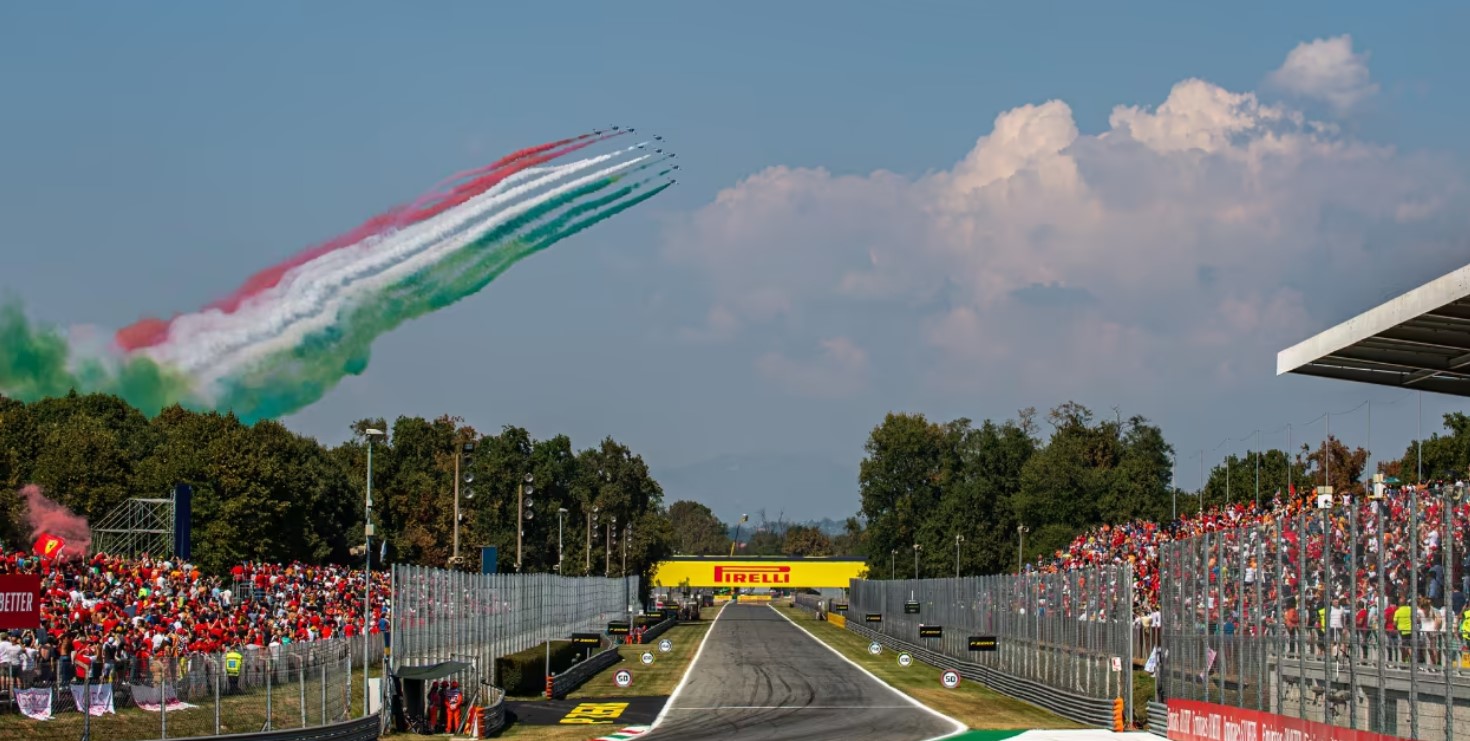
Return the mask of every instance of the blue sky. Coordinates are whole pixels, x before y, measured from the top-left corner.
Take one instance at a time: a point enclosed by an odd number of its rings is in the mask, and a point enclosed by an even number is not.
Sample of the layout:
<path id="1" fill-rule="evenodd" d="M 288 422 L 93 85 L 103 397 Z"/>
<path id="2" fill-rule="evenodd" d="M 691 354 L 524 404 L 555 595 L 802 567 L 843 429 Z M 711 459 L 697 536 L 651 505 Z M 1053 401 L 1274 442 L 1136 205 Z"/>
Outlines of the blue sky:
<path id="1" fill-rule="evenodd" d="M 119 327 L 139 317 L 191 310 L 233 289 L 243 277 L 419 192 L 445 175 L 528 145 L 618 122 L 665 134 L 685 164 L 679 186 L 647 205 L 519 265 L 481 294 L 382 339 L 367 372 L 287 422 L 334 443 L 356 417 L 455 412 L 486 431 L 511 423 L 587 445 L 607 434 L 628 442 L 680 484 L 669 496 L 704 498 L 724 517 L 763 507 L 797 517 L 841 516 L 856 510 L 856 466 L 867 431 L 890 409 L 983 419 L 1074 398 L 1102 413 L 1142 414 L 1160 423 L 1180 451 L 1182 483 L 1198 484 L 1197 449 L 1214 458 L 1243 445 L 1216 443 L 1402 394 L 1274 375 L 1274 351 L 1465 262 L 1469 54 L 1462 37 L 1470 12 L 1458 4 L 1293 3 L 1201 7 L 1171 3 L 1099 4 L 575 3 L 551 13 L 539 4 L 6 4 L 0 7 L 0 219 L 6 224 L 0 290 L 21 299 L 37 320 Z M 779 454 L 836 476 L 757 475 L 734 494 L 707 479 L 737 464 L 751 469 Z M 1414 400 L 1374 406 L 1372 442 L 1398 450 L 1417 426 Z M 1333 423 L 1351 443 L 1369 442 L 1362 409 Z M 1426 396 L 1425 425 L 1457 404 Z"/>

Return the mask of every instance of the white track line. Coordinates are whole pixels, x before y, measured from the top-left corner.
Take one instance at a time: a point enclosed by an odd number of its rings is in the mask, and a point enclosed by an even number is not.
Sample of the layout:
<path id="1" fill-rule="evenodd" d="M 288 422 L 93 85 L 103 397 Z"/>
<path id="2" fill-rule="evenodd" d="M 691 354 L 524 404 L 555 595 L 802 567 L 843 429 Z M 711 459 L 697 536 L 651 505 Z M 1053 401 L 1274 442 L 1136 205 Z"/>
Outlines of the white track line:
<path id="1" fill-rule="evenodd" d="M 894 706 L 865 706 L 742 706 L 690 707 L 673 708 L 674 711 L 710 711 L 733 710 L 779 710 L 792 711 L 815 710 L 859 710 L 882 709 L 912 709 L 910 705 Z"/>
<path id="2" fill-rule="evenodd" d="M 925 741 L 936 741 L 956 736 L 969 730 L 967 725 L 957 720 L 923 704 L 907 694 L 887 683 L 839 651 L 804 628 L 779 610 L 772 604 L 770 608 L 794 627 L 801 631 L 813 640 L 876 682 L 912 705 L 954 725 L 955 729 L 949 733 L 922 740 Z"/>
<path id="3" fill-rule="evenodd" d="M 702 654 L 703 650 L 725 609 L 731 603 L 725 603 L 716 614 L 714 619 L 705 633 L 688 667 L 658 715 L 649 727 L 649 733 L 661 724 L 683 690 Z"/>

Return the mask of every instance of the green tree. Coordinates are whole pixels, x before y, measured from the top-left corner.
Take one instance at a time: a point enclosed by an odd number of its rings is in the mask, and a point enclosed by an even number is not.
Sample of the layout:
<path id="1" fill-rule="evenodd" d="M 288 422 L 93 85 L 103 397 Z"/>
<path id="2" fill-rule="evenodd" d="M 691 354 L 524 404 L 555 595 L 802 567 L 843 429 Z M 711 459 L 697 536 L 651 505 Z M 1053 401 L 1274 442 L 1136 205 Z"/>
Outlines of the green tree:
<path id="1" fill-rule="evenodd" d="M 1411 441 L 1400 459 L 1381 463 L 1379 467 L 1381 471 L 1398 477 L 1405 482 L 1412 482 L 1418 479 L 1421 470 L 1425 481 L 1447 480 L 1454 481 L 1463 480 L 1470 476 L 1470 416 L 1460 412 L 1454 412 L 1443 415 L 1443 426 L 1447 434 L 1433 433 L 1427 439 Z"/>
<path id="2" fill-rule="evenodd" d="M 866 531 L 863 523 L 858 517 L 848 517 L 844 522 L 842 533 L 832 539 L 833 550 L 834 554 L 844 556 L 861 556 L 866 554 Z"/>
<path id="3" fill-rule="evenodd" d="M 861 513 L 868 519 L 867 540 L 868 567 L 877 573 L 880 565 L 886 569 L 888 552 L 895 548 L 905 552 L 921 539 L 920 530 L 933 516 L 943 496 L 945 485 L 958 465 L 957 444 L 968 424 L 964 421 L 943 425 L 932 423 L 922 415 L 890 413 L 871 433 L 865 447 L 867 454 L 859 466 Z"/>
<path id="4" fill-rule="evenodd" d="M 1013 562 L 1017 520 L 1013 507 L 1025 465 L 1036 453 L 1037 445 L 1020 420 L 998 424 L 987 420 L 978 428 L 966 428 L 960 441 L 957 473 L 948 480 L 936 514 L 921 531 L 922 557 L 929 574 L 953 574 L 956 536 L 964 537 L 959 549 L 962 574 L 985 574 L 1002 572 Z"/>
<path id="5" fill-rule="evenodd" d="M 784 537 L 783 550 L 786 555 L 805 557 L 826 556 L 833 555 L 832 541 L 816 527 L 804 525 L 793 525 L 785 530 Z"/>
<path id="6" fill-rule="evenodd" d="M 706 505 L 686 500 L 673 502 L 667 509 L 673 535 L 674 553 L 684 555 L 728 555 L 730 542 L 726 527 Z"/>
<path id="7" fill-rule="evenodd" d="M 1257 494 L 1257 470 L 1259 465 L 1260 501 L 1267 508 L 1279 491 L 1283 499 L 1289 494 L 1290 486 L 1294 484 L 1300 493 L 1310 489 L 1314 486 L 1309 475 L 1307 461 L 1300 456 L 1290 457 L 1285 450 L 1250 451 L 1240 456 L 1232 455 L 1211 470 L 1205 489 L 1205 506 L 1217 505 L 1224 502 L 1239 503 L 1255 503 Z M 1198 508 L 1198 499 L 1191 497 L 1193 509 L 1187 511 L 1181 503 L 1181 510 L 1187 512 Z"/>

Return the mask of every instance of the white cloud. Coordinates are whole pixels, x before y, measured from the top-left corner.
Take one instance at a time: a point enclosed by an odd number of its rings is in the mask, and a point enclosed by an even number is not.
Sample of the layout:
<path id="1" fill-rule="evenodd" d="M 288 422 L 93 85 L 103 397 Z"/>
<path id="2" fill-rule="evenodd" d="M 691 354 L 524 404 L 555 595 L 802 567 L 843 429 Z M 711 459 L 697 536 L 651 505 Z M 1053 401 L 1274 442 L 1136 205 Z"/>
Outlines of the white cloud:
<path id="1" fill-rule="evenodd" d="M 1350 34 L 1301 43 L 1289 53 L 1283 65 L 1271 73 L 1269 80 L 1275 87 L 1300 96 L 1324 101 L 1340 113 L 1347 112 L 1364 100 L 1378 92 L 1378 85 L 1371 81 L 1367 63 L 1367 53 L 1354 53 Z"/>
<path id="2" fill-rule="evenodd" d="M 847 396 L 861 391 L 868 383 L 869 359 L 866 351 L 847 337 L 835 337 L 818 342 L 819 356 L 805 360 L 793 359 L 777 352 L 770 352 L 756 359 L 755 368 L 764 377 L 799 395 L 832 398 Z"/>
<path id="3" fill-rule="evenodd" d="M 1344 137 L 1334 126 L 1199 79 L 1185 79 L 1156 106 L 1118 105 L 1101 133 L 1081 133 L 1069 105 L 1057 100 L 1007 110 L 952 168 L 912 178 L 881 171 L 866 176 L 836 175 L 822 169 L 770 167 L 723 191 L 672 231 L 667 254 L 708 280 L 717 324 L 732 334 L 778 328 L 806 336 L 852 336 L 884 357 L 920 358 L 929 379 L 947 389 L 1039 388 L 1051 397 L 1106 384 L 1143 384 L 1269 377 L 1275 351 L 1376 300 L 1384 273 L 1443 259 L 1447 249 L 1432 229 L 1466 226 L 1463 180 L 1442 161 Z M 773 354 L 756 363 L 763 375 L 817 393 L 822 384 L 790 383 L 806 366 Z M 1353 87 L 1323 83 L 1312 89 L 1344 98 Z M 1283 69 L 1303 67 L 1299 48 Z"/>

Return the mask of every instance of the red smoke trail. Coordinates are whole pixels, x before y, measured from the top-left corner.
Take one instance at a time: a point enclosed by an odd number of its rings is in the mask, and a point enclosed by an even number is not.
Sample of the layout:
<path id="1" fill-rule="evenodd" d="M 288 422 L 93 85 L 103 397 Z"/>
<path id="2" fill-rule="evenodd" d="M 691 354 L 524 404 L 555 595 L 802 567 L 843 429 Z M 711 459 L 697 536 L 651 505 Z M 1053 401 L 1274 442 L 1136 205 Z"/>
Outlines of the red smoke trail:
<path id="1" fill-rule="evenodd" d="M 62 559 L 80 558 L 90 550 L 91 540 L 90 531 L 86 518 L 77 515 L 64 506 L 47 498 L 38 485 L 27 485 L 19 491 L 27 506 L 26 518 L 31 530 L 32 542 L 43 533 L 60 537 L 66 541 Z"/>
<path id="2" fill-rule="evenodd" d="M 462 173 L 461 176 L 484 173 L 475 179 L 456 187 L 431 206 L 415 209 L 433 196 L 422 197 L 408 206 L 397 206 L 373 217 L 358 227 L 255 274 L 229 296 L 207 307 L 232 314 L 247 299 L 276 286 L 289 271 L 335 250 L 358 243 L 375 234 L 421 221 L 463 203 L 515 173 L 530 167 L 547 162 L 613 136 L 607 135 L 579 144 L 556 149 L 562 145 L 587 139 L 590 135 L 582 135 L 524 149 L 501 158 L 491 165 Z M 173 320 L 146 318 L 119 330 L 113 338 L 122 350 L 129 352 L 160 344 L 167 338 Z"/>

